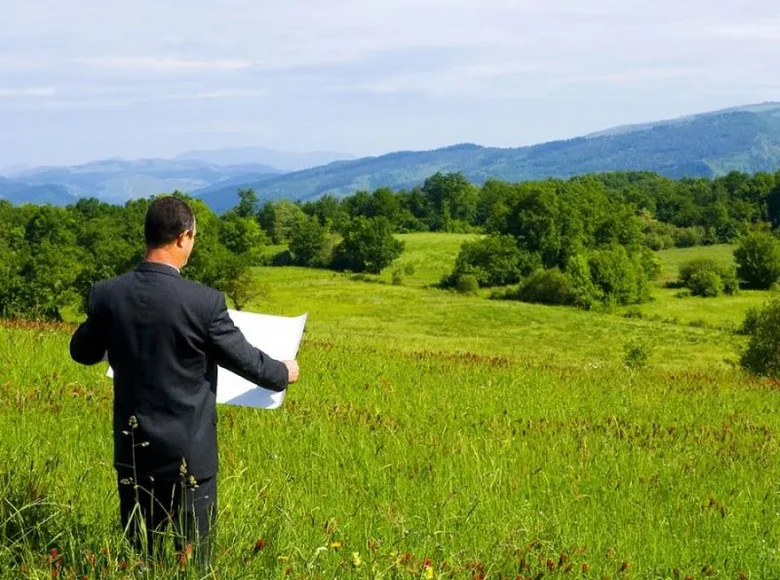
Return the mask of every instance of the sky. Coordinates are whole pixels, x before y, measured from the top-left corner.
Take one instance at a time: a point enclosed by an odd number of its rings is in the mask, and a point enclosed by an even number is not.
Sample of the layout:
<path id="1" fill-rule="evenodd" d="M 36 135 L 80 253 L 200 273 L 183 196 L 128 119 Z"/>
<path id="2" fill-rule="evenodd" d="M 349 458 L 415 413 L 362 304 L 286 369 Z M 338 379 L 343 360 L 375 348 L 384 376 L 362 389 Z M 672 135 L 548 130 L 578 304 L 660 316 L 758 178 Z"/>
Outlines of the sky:
<path id="1" fill-rule="evenodd" d="M 466 142 L 506 148 L 576 136 L 618 125 L 664 119 L 726 107 L 780 99 L 780 4 L 773 0 L 587 0 L 159 0 L 0 0 L 0 168 L 21 164 L 71 164 L 112 157 L 132 158 L 169 157 L 186 150 L 254 146 L 293 151 L 342 151 L 362 156 L 401 150 L 429 149 Z"/>

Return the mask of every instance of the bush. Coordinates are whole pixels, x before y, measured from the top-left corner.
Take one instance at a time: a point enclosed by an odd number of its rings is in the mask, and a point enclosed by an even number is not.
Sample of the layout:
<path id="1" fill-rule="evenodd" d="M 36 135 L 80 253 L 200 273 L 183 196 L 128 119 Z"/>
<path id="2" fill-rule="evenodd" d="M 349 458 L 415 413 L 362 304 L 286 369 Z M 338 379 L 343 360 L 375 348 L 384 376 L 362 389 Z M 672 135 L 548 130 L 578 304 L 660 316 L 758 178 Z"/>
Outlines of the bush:
<path id="1" fill-rule="evenodd" d="M 641 303 L 647 299 L 649 294 L 647 275 L 643 266 L 637 257 L 632 258 L 623 246 L 613 246 L 607 249 L 598 250 L 592 253 L 588 260 L 591 278 L 598 300 L 608 306 L 613 305 L 624 305 Z"/>
<path id="2" fill-rule="evenodd" d="M 532 271 L 527 263 L 530 258 L 520 251 L 514 238 L 507 235 L 494 235 L 472 242 L 467 242 L 462 245 L 453 272 L 442 281 L 445 286 L 455 286 L 462 275 L 473 275 L 480 286 L 499 286 L 517 283 L 523 275 Z"/>
<path id="3" fill-rule="evenodd" d="M 692 274 L 688 280 L 687 286 L 690 290 L 692 295 L 706 297 L 715 297 L 720 295 L 723 291 L 723 283 L 721 278 L 718 273 L 710 270 L 701 270 Z"/>
<path id="4" fill-rule="evenodd" d="M 717 296 L 722 293 L 733 294 L 738 291 L 738 283 L 735 270 L 733 266 L 724 265 L 715 260 L 707 258 L 697 258 L 680 265 L 679 276 L 681 286 L 690 290 L 690 294 L 695 296 L 712 297 Z"/>
<path id="5" fill-rule="evenodd" d="M 649 361 L 652 351 L 651 347 L 646 343 L 635 340 L 628 343 L 624 346 L 624 364 L 629 368 L 635 370 L 641 369 L 646 367 Z"/>
<path id="6" fill-rule="evenodd" d="M 673 232 L 674 243 L 676 247 L 691 247 L 701 245 L 705 236 L 705 229 L 699 226 L 692 226 L 694 227 L 680 228 L 676 228 Z"/>
<path id="7" fill-rule="evenodd" d="M 465 274 L 459 276 L 456 282 L 455 287 L 458 292 L 462 294 L 475 294 L 479 288 L 479 284 L 475 275 Z"/>
<path id="8" fill-rule="evenodd" d="M 337 270 L 350 270 L 354 272 L 367 272 L 373 274 L 378 274 L 400 256 L 405 244 L 393 237 L 393 226 L 385 217 L 368 218 L 359 217 L 352 220 L 350 226 L 344 235 L 343 241 L 334 249 L 331 267 Z"/>
<path id="9" fill-rule="evenodd" d="M 755 231 L 742 238 L 738 246 L 734 252 L 734 256 L 737 263 L 737 273 L 740 279 L 744 281 L 749 288 L 762 289 L 769 289 L 780 277 L 780 243 L 771 233 L 763 231 Z"/>
<path id="10" fill-rule="evenodd" d="M 750 314 L 743 326 L 748 328 L 750 338 L 747 348 L 742 355 L 740 361 L 743 368 L 755 374 L 776 378 L 780 377 L 780 299 L 776 298 L 769 302 L 763 309 L 756 313 Z"/>
<path id="11" fill-rule="evenodd" d="M 759 317 L 761 310 L 755 307 L 751 307 L 747 312 L 741 326 L 737 332 L 738 334 L 747 335 L 751 335 L 754 331 L 756 327 Z"/>
<path id="12" fill-rule="evenodd" d="M 544 270 L 537 270 L 520 285 L 513 297 L 524 302 L 558 305 L 571 305 L 575 303 L 576 294 L 570 277 L 556 268 Z"/>

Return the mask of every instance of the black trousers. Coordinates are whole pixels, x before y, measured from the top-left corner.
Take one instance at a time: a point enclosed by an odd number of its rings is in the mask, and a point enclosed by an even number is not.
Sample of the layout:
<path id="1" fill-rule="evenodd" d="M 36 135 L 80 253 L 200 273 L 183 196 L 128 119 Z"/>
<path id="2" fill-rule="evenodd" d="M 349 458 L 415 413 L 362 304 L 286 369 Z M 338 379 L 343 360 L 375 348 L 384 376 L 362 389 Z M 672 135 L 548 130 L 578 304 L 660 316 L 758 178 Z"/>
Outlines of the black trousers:
<path id="1" fill-rule="evenodd" d="M 148 557 L 155 559 L 162 549 L 162 542 L 168 523 L 172 524 L 175 546 L 186 563 L 192 559 L 204 572 L 211 566 L 212 531 L 217 509 L 217 477 L 194 481 L 157 480 L 148 476 L 139 476 L 137 484 L 128 473 L 117 472 L 122 527 L 136 550 L 146 553 Z"/>

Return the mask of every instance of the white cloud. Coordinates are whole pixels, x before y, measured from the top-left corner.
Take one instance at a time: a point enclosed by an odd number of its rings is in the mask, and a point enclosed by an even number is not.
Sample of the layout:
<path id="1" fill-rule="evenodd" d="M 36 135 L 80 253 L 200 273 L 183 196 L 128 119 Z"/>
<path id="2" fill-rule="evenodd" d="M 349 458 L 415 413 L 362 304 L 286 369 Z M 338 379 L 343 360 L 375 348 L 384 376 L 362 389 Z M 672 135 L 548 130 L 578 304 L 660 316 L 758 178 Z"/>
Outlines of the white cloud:
<path id="1" fill-rule="evenodd" d="M 238 59 L 211 59 L 199 60 L 156 57 L 152 56 L 144 57 L 110 56 L 106 57 L 73 58 L 71 62 L 90 66 L 100 69 L 135 71 L 168 72 L 185 71 L 194 71 L 198 72 L 209 71 L 233 71 L 248 68 L 253 65 L 253 61 Z"/>
<path id="2" fill-rule="evenodd" d="M 265 90 L 225 89 L 202 92 L 194 91 L 190 92 L 162 93 L 114 90 L 103 91 L 97 87 L 66 91 L 50 89 L 28 89 L 0 90 L 0 98 L 18 98 L 30 96 L 56 98 L 40 98 L 32 101 L 24 100 L 16 104 L 18 108 L 31 110 L 95 110 L 118 109 L 149 103 L 171 101 L 225 100 L 257 98 L 269 93 Z"/>
<path id="3" fill-rule="evenodd" d="M 0 99 L 13 99 L 33 97 L 48 97 L 56 94 L 56 89 L 49 87 L 24 87 L 22 88 L 0 88 Z"/>
<path id="4" fill-rule="evenodd" d="M 767 40 L 776 43 L 780 37 L 780 18 L 775 18 L 777 19 L 743 23 L 728 24 L 708 27 L 708 31 L 714 35 L 737 40 Z"/>

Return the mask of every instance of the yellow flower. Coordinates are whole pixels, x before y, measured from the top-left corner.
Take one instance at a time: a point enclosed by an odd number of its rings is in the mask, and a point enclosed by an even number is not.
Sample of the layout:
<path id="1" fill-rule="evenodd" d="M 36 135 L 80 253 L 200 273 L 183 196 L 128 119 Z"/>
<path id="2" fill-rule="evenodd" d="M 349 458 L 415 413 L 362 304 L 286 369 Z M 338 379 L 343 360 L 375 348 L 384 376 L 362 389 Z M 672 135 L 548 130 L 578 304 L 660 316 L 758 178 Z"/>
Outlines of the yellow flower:
<path id="1" fill-rule="evenodd" d="M 343 544 L 339 541 L 332 541 L 331 543 L 330 541 L 329 547 L 332 549 L 337 550 L 341 548 Z"/>
<path id="2" fill-rule="evenodd" d="M 433 567 L 430 566 L 425 568 L 424 575 L 425 580 L 433 580 L 434 576 L 434 572 Z"/>
<path id="3" fill-rule="evenodd" d="M 361 560 L 358 552 L 353 552 L 352 555 L 352 562 L 353 566 L 357 568 L 361 565 Z"/>

